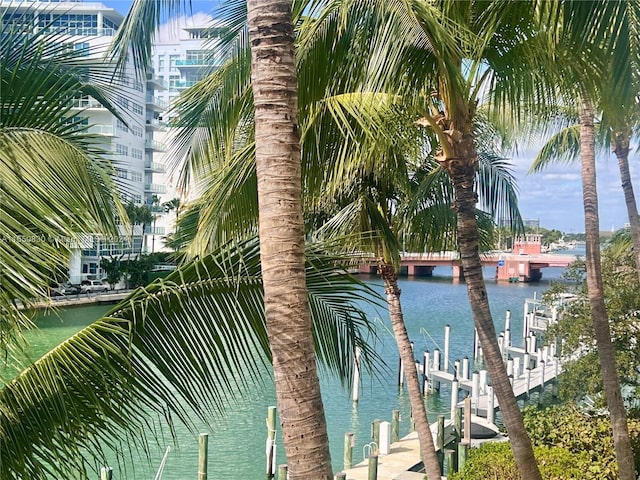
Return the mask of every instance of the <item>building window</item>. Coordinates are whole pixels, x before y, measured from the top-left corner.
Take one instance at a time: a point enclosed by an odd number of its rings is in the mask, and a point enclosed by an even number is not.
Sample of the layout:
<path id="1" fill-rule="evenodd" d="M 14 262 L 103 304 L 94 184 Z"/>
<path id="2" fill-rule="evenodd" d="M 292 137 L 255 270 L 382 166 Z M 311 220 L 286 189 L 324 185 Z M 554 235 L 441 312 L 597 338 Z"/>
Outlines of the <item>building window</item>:
<path id="1" fill-rule="evenodd" d="M 131 174 L 131 180 L 134 182 L 142 183 L 142 175 L 140 172 L 132 171 Z M 136 203 L 138 203 L 137 201 Z"/>
<path id="2" fill-rule="evenodd" d="M 127 156 L 128 156 L 128 146 L 120 144 L 116 144 L 116 151 L 118 155 Z"/>
<path id="3" fill-rule="evenodd" d="M 179 58 L 179 55 L 170 55 L 169 58 L 169 72 L 172 73 L 178 72 L 178 70 L 176 64 Z"/>
<path id="4" fill-rule="evenodd" d="M 118 119 L 116 119 L 116 129 L 124 133 L 128 133 L 129 130 L 125 123 Z"/>
<path id="5" fill-rule="evenodd" d="M 118 177 L 119 178 L 126 179 L 128 178 L 128 174 L 127 170 L 118 168 L 116 168 L 116 173 Z"/>
<path id="6" fill-rule="evenodd" d="M 139 149 L 135 148 L 132 147 L 131 152 L 131 156 L 132 158 L 141 160 L 143 157 L 143 151 Z"/>
<path id="7" fill-rule="evenodd" d="M 124 109 L 128 109 L 129 107 L 129 100 L 126 98 L 120 95 L 119 94 L 116 98 L 116 104 L 118 105 Z"/>
<path id="8" fill-rule="evenodd" d="M 131 132 L 136 136 L 142 138 L 144 135 L 144 130 L 143 128 L 136 125 L 133 125 L 131 128 Z"/>
<path id="9" fill-rule="evenodd" d="M 131 110 L 135 113 L 141 115 L 144 113 L 144 109 L 142 105 L 138 104 L 135 102 L 131 102 Z"/>
<path id="10" fill-rule="evenodd" d="M 164 55 L 162 55 L 158 57 L 158 70 L 160 71 L 164 70 L 165 66 L 165 60 Z"/>
<path id="11" fill-rule="evenodd" d="M 85 56 L 89 56 L 90 46 L 88 42 L 80 42 L 74 44 L 74 50 L 78 52 L 80 55 Z"/>

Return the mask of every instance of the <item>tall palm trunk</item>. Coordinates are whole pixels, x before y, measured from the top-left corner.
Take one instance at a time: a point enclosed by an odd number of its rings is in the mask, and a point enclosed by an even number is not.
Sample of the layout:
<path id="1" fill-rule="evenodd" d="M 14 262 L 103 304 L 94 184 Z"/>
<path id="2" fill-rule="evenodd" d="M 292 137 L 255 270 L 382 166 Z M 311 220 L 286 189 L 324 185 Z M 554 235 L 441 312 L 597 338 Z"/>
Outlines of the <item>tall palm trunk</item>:
<path id="1" fill-rule="evenodd" d="M 401 291 L 398 286 L 397 279 L 397 271 L 393 265 L 383 264 L 381 268 L 381 276 L 384 282 L 391 322 L 394 334 L 404 368 L 412 413 L 418 435 L 422 457 L 424 462 L 428 480 L 441 478 L 441 474 L 424 402 L 420 390 L 419 382 L 412 349 L 404 321 L 400 300 Z"/>
<path id="2" fill-rule="evenodd" d="M 252 59 L 252 85 L 255 107 L 255 134 L 258 189 L 260 248 L 267 329 L 272 355 L 278 408 L 290 479 L 309 480 L 329 480 L 333 478 L 325 418 L 316 367 L 305 277 L 304 252 L 304 235 L 301 200 L 301 164 L 297 116 L 297 85 L 290 0 L 247 0 L 248 20 Z"/>
<path id="3" fill-rule="evenodd" d="M 455 158 L 442 158 L 441 163 L 451 177 L 455 191 L 454 208 L 457 214 L 457 238 L 471 309 L 493 388 L 498 400 L 503 419 L 509 435 L 511 446 L 521 477 L 528 480 L 542 480 L 534 455 L 531 442 L 525 429 L 523 419 L 511 386 L 499 348 L 482 273 L 482 267 L 479 252 L 479 239 L 476 215 L 477 196 L 474 190 L 475 177 L 477 168 L 477 153 L 472 134 L 457 132 L 458 140 L 451 136 L 446 136 Z M 470 133 L 471 128 L 465 130 Z"/>
<path id="4" fill-rule="evenodd" d="M 587 287 L 593 326 L 595 332 L 598 353 L 602 369 L 603 383 L 612 425 L 614 445 L 619 472 L 619 479 L 624 480 L 635 480 L 634 460 L 628 432 L 626 412 L 622 400 L 619 379 L 616 367 L 615 352 L 612 344 L 609 324 L 604 299 L 601 265 L 599 231 L 598 200 L 596 186 L 594 130 L 594 115 L 590 99 L 586 97 L 582 99 L 580 114 L 580 149 L 582 164 L 583 197 L 585 216 Z"/>
<path id="5" fill-rule="evenodd" d="M 618 160 L 622 186 L 624 194 L 632 236 L 637 272 L 640 279 L 640 221 L 629 169 L 628 156 L 630 148 L 630 136 L 628 131 L 615 132 L 614 145 L 614 152 Z"/>

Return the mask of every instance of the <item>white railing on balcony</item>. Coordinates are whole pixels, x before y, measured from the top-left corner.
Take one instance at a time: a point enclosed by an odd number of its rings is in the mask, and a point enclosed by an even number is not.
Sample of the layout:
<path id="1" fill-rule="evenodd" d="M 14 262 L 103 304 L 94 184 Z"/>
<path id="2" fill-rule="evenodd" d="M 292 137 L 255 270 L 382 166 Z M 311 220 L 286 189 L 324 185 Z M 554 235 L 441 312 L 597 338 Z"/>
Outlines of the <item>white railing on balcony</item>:
<path id="1" fill-rule="evenodd" d="M 154 140 L 145 139 L 145 148 L 148 149 L 163 152 L 166 150 L 166 146 L 162 143 Z"/>
<path id="2" fill-rule="evenodd" d="M 115 130 L 113 125 L 90 125 L 86 131 L 87 133 L 108 136 L 115 136 Z"/>
<path id="3" fill-rule="evenodd" d="M 84 109 L 91 108 L 105 108 L 101 103 L 93 98 L 75 98 L 70 103 L 71 108 L 80 108 Z"/>
<path id="4" fill-rule="evenodd" d="M 166 171 L 165 166 L 165 165 L 161 163 L 148 160 L 146 160 L 144 166 L 146 170 L 150 170 L 154 172 L 162 173 Z"/>
<path id="5" fill-rule="evenodd" d="M 165 109 L 167 108 L 167 103 L 163 100 L 150 94 L 147 94 L 146 99 L 146 103 L 149 104 L 154 105 L 164 110 Z"/>
<path id="6" fill-rule="evenodd" d="M 156 193 L 162 194 L 166 193 L 167 189 L 165 185 L 157 184 L 145 184 L 145 192 Z"/>

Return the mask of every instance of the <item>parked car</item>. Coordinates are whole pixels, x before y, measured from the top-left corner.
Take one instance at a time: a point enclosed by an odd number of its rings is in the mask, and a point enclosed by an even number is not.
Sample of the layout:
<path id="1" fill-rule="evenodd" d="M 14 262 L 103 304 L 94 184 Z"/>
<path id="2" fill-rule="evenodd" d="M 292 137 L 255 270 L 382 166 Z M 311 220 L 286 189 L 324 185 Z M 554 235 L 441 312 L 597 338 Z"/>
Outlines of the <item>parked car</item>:
<path id="1" fill-rule="evenodd" d="M 109 290 L 109 286 L 101 281 L 97 280 L 86 280 L 88 281 L 83 281 L 80 287 L 80 293 L 101 292 L 106 292 Z"/>
<path id="2" fill-rule="evenodd" d="M 55 296 L 72 295 L 80 293 L 80 288 L 70 283 L 61 284 L 50 288 L 50 295 Z"/>

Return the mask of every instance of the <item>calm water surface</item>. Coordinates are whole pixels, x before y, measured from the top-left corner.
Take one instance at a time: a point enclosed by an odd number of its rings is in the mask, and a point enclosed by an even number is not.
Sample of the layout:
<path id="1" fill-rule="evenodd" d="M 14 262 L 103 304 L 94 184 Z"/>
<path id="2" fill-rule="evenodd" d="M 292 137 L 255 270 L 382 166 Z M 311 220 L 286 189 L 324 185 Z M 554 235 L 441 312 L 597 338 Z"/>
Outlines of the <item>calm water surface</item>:
<path id="1" fill-rule="evenodd" d="M 392 409 L 401 410 L 401 437 L 409 432 L 409 404 L 406 391 L 400 391 L 397 385 L 398 354 L 388 318 L 384 312 L 370 311 L 370 317 L 375 323 L 379 338 L 376 348 L 389 366 L 386 374 L 375 378 L 364 376 L 357 406 L 350 400 L 350 389 L 341 387 L 337 380 L 321 374 L 322 388 L 334 467 L 337 472 L 342 468 L 344 433 L 350 431 L 355 433 L 354 463 L 363 460 L 363 445 L 369 442 L 371 422 L 377 418 L 390 421 Z M 465 284 L 452 280 L 449 269 L 438 267 L 431 278 L 400 281 L 401 299 L 409 336 L 414 341 L 416 357 L 421 358 L 424 350 L 443 349 L 444 325 L 451 325 L 450 361 L 472 355 L 473 325 Z M 266 414 L 268 406 L 275 405 L 275 392 L 266 372 L 260 372 L 268 380 L 253 387 L 223 418 L 214 420 L 211 427 L 202 426 L 201 431 L 209 433 L 209 478 L 214 480 L 231 478 L 246 480 L 264 479 L 265 464 Z M 115 472 L 114 478 L 137 479 L 153 479 L 167 445 L 172 445 L 162 476 L 162 480 L 183 480 L 197 477 L 198 437 L 178 425 L 177 432 L 179 446 L 174 446 L 170 439 L 152 449 L 150 466 L 146 459 L 127 461 L 127 472 Z M 504 329 L 505 311 L 511 310 L 512 337 L 515 344 L 520 342 L 524 300 L 540 294 L 549 286 L 549 280 L 560 278 L 562 270 L 546 268 L 542 282 L 531 284 L 510 284 L 487 281 L 487 288 L 497 332 Z M 94 306 L 69 309 L 54 315 L 43 316 L 38 322 L 41 329 L 30 337 L 32 358 L 36 358 L 108 310 L 110 306 Z M 436 394 L 428 398 L 427 408 L 433 421 L 439 412 L 448 415 L 449 407 L 448 395 L 443 393 L 443 401 Z M 278 434 L 278 463 L 284 463 L 282 442 Z M 485 278 L 492 278 L 494 272 L 489 267 L 485 272 Z M 368 281 L 379 286 L 381 281 L 371 276 Z"/>

